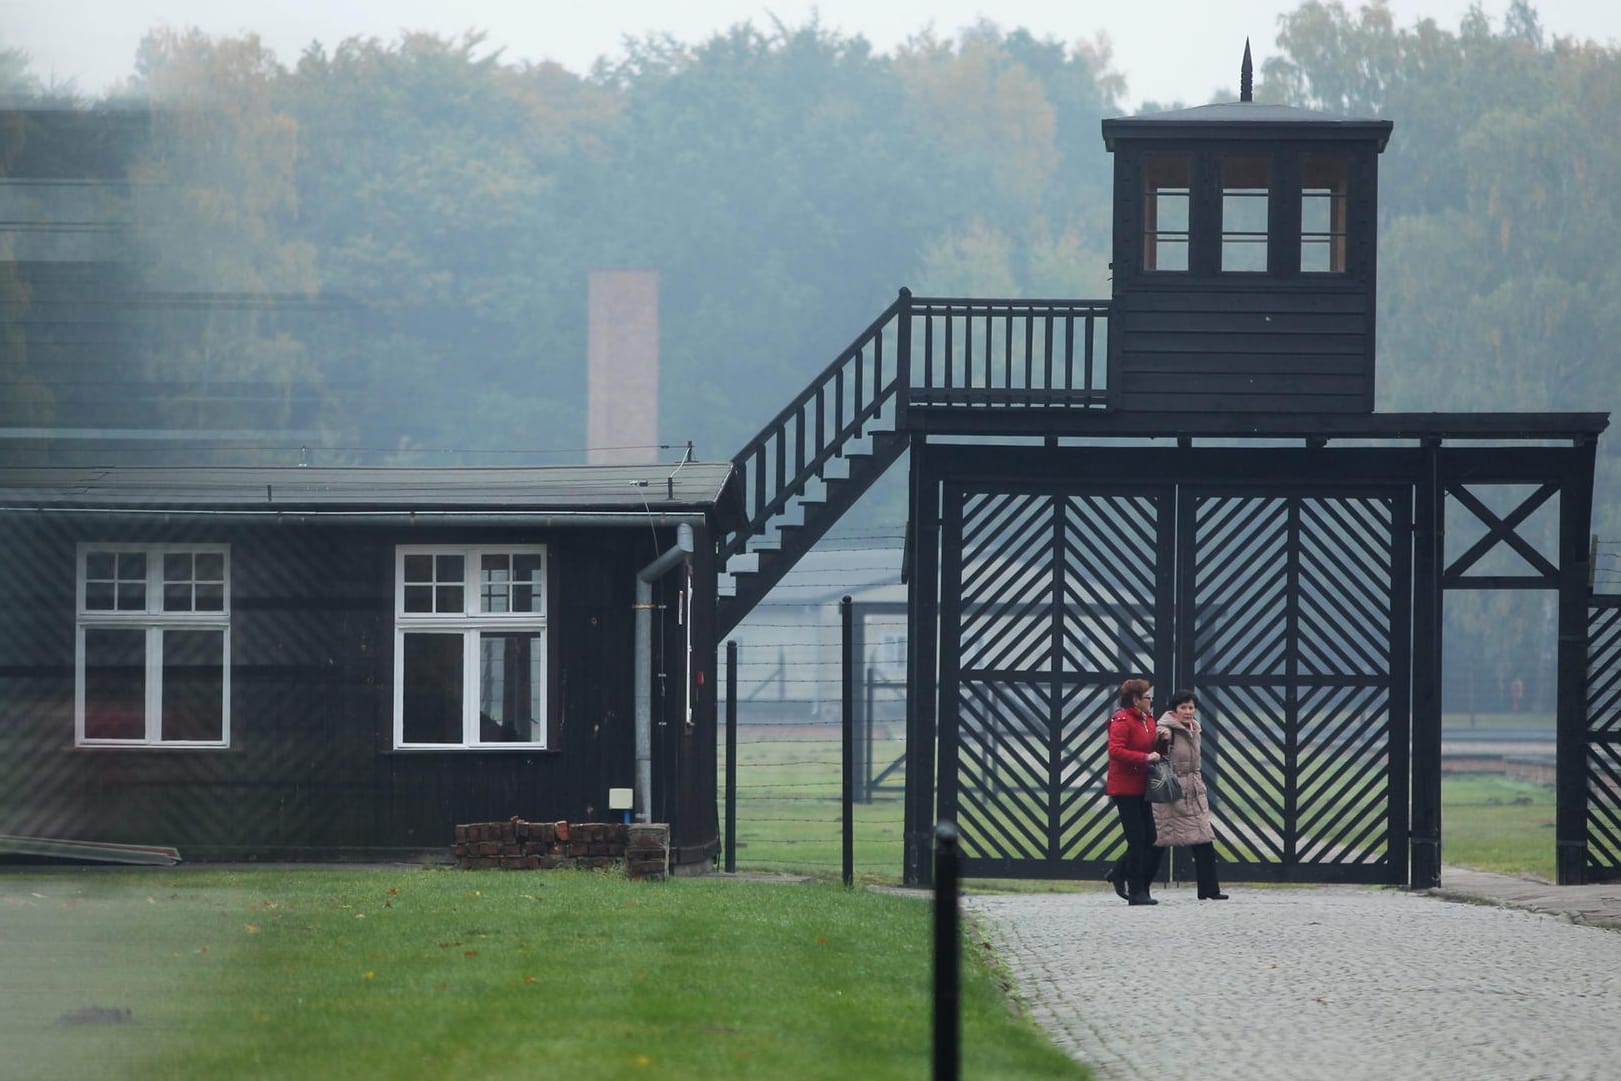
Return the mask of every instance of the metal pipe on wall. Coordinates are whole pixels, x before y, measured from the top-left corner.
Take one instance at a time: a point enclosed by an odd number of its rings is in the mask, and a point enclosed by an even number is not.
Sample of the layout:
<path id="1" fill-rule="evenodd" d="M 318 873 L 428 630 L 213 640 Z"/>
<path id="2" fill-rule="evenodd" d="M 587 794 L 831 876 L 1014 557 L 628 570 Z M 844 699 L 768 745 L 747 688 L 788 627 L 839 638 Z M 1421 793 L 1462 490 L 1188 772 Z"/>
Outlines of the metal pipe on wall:
<path id="1" fill-rule="evenodd" d="M 677 526 L 677 543 L 637 573 L 636 583 L 634 661 L 636 786 L 636 815 L 639 822 L 651 822 L 651 686 L 652 672 L 651 639 L 652 584 L 676 565 L 690 556 L 695 549 L 692 525 L 682 522 Z"/>

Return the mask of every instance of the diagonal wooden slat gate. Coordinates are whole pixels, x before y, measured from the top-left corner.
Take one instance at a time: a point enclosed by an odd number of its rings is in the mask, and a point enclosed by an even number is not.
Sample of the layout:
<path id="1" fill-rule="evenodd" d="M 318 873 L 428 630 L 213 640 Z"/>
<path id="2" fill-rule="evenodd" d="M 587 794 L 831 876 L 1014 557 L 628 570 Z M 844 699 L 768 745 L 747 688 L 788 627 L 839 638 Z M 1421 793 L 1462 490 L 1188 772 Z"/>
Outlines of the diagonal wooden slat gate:
<path id="1" fill-rule="evenodd" d="M 939 809 L 959 825 L 965 875 L 1060 878 L 1098 872 L 1120 849 L 1113 811 L 1103 791 L 1106 722 L 1122 679 L 1142 675 L 1197 688 L 1207 729 L 1204 754 L 1221 856 L 1237 877 L 1253 880 L 1398 882 L 1406 875 L 1411 491 L 1404 486 L 1295 490 L 1272 483 L 1123 485 L 1091 482 L 1036 486 L 998 482 L 943 484 L 941 503 Z"/>
<path id="2" fill-rule="evenodd" d="M 1586 718 L 1587 823 L 1586 834 L 1587 882 L 1621 881 L 1621 596 L 1594 596 L 1589 600 Z"/>

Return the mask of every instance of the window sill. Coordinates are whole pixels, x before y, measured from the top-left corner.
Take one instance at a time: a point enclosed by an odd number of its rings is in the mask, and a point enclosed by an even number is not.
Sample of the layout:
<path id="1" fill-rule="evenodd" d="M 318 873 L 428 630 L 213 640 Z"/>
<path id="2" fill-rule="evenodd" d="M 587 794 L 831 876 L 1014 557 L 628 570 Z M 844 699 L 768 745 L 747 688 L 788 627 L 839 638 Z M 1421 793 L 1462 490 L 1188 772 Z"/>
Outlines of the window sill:
<path id="1" fill-rule="evenodd" d="M 141 751 L 178 752 L 192 751 L 227 752 L 240 749 L 225 744 L 165 743 L 77 742 L 74 746 L 74 750 L 97 751 Z"/>
<path id="2" fill-rule="evenodd" d="M 512 746 L 490 745 L 486 746 L 446 745 L 444 746 L 426 746 L 392 747 L 381 752 L 382 754 L 408 756 L 442 754 L 497 754 L 502 755 L 521 754 L 528 755 L 561 753 L 559 749 L 542 746 Z"/>

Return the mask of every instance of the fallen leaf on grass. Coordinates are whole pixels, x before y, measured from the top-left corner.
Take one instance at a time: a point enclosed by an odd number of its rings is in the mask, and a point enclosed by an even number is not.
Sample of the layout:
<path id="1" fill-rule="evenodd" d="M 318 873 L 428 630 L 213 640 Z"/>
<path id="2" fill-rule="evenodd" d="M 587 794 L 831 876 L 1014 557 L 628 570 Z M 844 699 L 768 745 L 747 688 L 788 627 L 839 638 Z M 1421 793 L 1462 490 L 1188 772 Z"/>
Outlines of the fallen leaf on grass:
<path id="1" fill-rule="evenodd" d="M 525 976 L 522 981 L 526 984 L 531 984 L 535 983 L 535 976 Z"/>
<path id="2" fill-rule="evenodd" d="M 243 925 L 247 934 L 255 934 L 260 930 L 258 925 L 250 922 Z"/>
<path id="3" fill-rule="evenodd" d="M 375 977 L 375 971 L 369 970 L 363 973 L 363 978 L 366 980 L 373 980 Z"/>
<path id="4" fill-rule="evenodd" d="M 476 950 L 465 950 L 464 953 L 464 957 L 469 958 L 475 957 L 479 951 Z"/>
<path id="5" fill-rule="evenodd" d="M 389 896 L 397 896 L 400 892 L 398 888 L 390 888 L 387 892 Z"/>

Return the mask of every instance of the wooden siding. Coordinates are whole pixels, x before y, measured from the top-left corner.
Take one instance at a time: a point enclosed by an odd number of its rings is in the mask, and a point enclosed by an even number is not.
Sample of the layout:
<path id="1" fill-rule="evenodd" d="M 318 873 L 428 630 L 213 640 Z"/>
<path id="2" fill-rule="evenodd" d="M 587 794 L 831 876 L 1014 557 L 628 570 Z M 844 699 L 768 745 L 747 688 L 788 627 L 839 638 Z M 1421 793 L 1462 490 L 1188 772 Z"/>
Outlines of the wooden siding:
<path id="1" fill-rule="evenodd" d="M 187 859 L 325 857 L 444 850 L 458 821 L 607 819 L 607 789 L 634 785 L 633 601 L 635 572 L 674 541 L 673 529 L 530 529 L 226 523 L 223 519 L 118 521 L 9 511 L 0 522 L 0 833 L 171 844 Z M 440 543 L 547 543 L 551 553 L 549 748 L 544 751 L 395 751 L 392 747 L 394 545 Z M 73 746 L 75 544 L 84 541 L 221 542 L 231 545 L 231 745 L 227 750 Z M 679 571 L 655 585 L 655 650 L 669 679 L 654 679 L 655 811 L 674 815 L 678 843 L 693 851 L 714 849 L 713 716 L 686 731 L 682 715 L 685 630 L 676 620 Z M 676 794 L 672 786 L 708 783 L 707 791 Z M 695 655 L 713 658 L 714 646 L 695 640 Z M 696 579 L 713 593 L 713 569 Z"/>
<path id="2" fill-rule="evenodd" d="M 1112 405 L 1122 410 L 1175 412 L 1221 410 L 1241 412 L 1283 410 L 1362 413 L 1372 409 L 1372 320 L 1366 293 L 1357 282 L 1344 289 L 1285 289 L 1273 282 L 1257 281 L 1253 288 L 1189 286 L 1136 289 L 1117 297 L 1111 334 Z"/>

